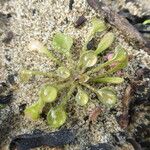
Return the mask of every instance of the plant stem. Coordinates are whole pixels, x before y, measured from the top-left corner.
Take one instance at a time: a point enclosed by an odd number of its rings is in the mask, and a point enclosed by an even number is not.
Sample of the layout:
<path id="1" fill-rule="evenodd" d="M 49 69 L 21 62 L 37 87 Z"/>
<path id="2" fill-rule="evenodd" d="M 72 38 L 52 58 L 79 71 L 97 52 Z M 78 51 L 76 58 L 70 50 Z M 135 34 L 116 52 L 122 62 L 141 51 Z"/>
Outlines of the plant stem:
<path id="1" fill-rule="evenodd" d="M 100 83 L 108 83 L 119 84 L 123 82 L 125 80 L 123 78 L 117 77 L 94 77 L 96 78 L 91 78 L 90 80 L 91 82 Z"/>
<path id="2" fill-rule="evenodd" d="M 57 77 L 54 73 L 50 72 L 46 73 L 47 72 L 36 71 L 24 70 L 26 71 L 30 74 L 33 75 L 41 75 L 46 76 L 50 78 L 53 77 Z"/>
<path id="3" fill-rule="evenodd" d="M 75 64 L 74 60 L 72 59 L 72 55 L 70 53 L 69 55 L 65 55 L 67 59 L 67 60 L 71 66 L 72 67 L 74 68 L 74 64 Z"/>
<path id="4" fill-rule="evenodd" d="M 76 85 L 74 84 L 72 84 L 71 87 L 70 87 L 66 97 L 65 97 L 60 105 L 60 106 L 65 107 L 67 103 L 67 102 L 70 98 L 76 87 Z"/>
<path id="5" fill-rule="evenodd" d="M 88 34 L 87 38 L 85 40 L 85 44 L 83 46 L 82 50 L 80 54 L 80 56 L 87 50 L 87 46 L 88 42 L 92 39 L 93 34 L 93 30 L 91 30 Z"/>
<path id="6" fill-rule="evenodd" d="M 111 64 L 112 62 L 113 61 L 108 61 L 104 63 L 99 65 L 96 67 L 86 72 L 87 75 L 89 75 L 93 73 L 97 72 L 103 68 Z"/>
<path id="7" fill-rule="evenodd" d="M 86 37 L 85 42 L 82 49 L 80 53 L 80 57 L 78 62 L 77 65 L 77 69 L 79 69 L 80 65 L 81 58 L 84 53 L 87 49 L 87 45 L 88 43 L 91 39 L 93 35 L 93 30 L 91 30 L 88 34 L 87 39 Z"/>
<path id="8" fill-rule="evenodd" d="M 108 71 L 96 77 L 99 78 L 104 77 L 108 75 L 112 74 L 121 69 L 117 66 L 119 65 L 115 66 L 115 67 L 108 70 L 106 70 Z"/>
<path id="9" fill-rule="evenodd" d="M 63 90 L 61 89 L 66 88 L 70 86 L 71 85 L 71 81 L 67 81 L 69 82 L 62 83 L 58 85 L 59 84 L 54 84 L 53 83 L 54 87 L 55 85 L 58 90 Z"/>
<path id="10" fill-rule="evenodd" d="M 63 64 L 56 58 L 54 56 L 50 51 L 47 50 L 49 49 L 45 50 L 45 52 L 46 56 L 53 60 L 54 61 L 59 65 Z"/>
<path id="11" fill-rule="evenodd" d="M 88 84 L 84 83 L 79 83 L 92 91 L 97 94 L 97 90 Z"/>

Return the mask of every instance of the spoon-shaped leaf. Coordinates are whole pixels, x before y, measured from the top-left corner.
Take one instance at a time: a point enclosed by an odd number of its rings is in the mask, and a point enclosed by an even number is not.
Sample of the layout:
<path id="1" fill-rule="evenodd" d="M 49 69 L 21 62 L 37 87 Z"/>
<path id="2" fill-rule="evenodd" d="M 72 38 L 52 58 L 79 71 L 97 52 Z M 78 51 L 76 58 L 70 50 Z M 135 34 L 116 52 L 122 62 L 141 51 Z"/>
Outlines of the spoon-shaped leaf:
<path id="1" fill-rule="evenodd" d="M 50 78 L 54 77 L 58 77 L 55 73 L 51 72 L 46 72 L 36 71 L 26 70 L 22 70 L 20 73 L 20 79 L 22 82 L 26 82 L 30 80 L 29 79 L 34 75 L 36 76 L 37 75 L 45 76 Z"/>
<path id="2" fill-rule="evenodd" d="M 150 24 L 150 19 L 148 19 L 144 21 L 143 24 L 145 25 Z"/>
<path id="3" fill-rule="evenodd" d="M 56 33 L 53 38 L 52 44 L 55 49 L 56 50 L 57 50 L 63 54 L 68 55 L 70 55 L 70 50 L 73 44 L 73 39 L 69 36 L 62 33 Z"/>
<path id="4" fill-rule="evenodd" d="M 59 106 L 55 108 L 51 108 L 47 115 L 47 122 L 50 127 L 54 128 L 58 128 L 63 125 L 66 121 L 67 116 L 65 111 L 63 107 L 60 106 L 59 108 Z"/>
<path id="5" fill-rule="evenodd" d="M 117 98 L 116 92 L 111 88 L 109 87 L 105 87 L 103 88 L 102 88 L 97 91 L 99 99 L 104 105 L 111 108 L 112 106 L 113 108 L 116 103 L 118 99 Z"/>
<path id="6" fill-rule="evenodd" d="M 119 46 L 115 49 L 115 53 L 113 57 L 108 61 L 102 64 L 101 64 L 87 72 L 88 75 L 92 73 L 93 73 L 97 72 L 103 68 L 106 68 L 104 67 L 108 66 L 112 64 L 114 64 L 116 65 L 112 68 L 108 70 L 107 71 L 104 75 L 100 75 L 99 77 L 103 77 L 105 75 L 113 73 L 121 69 L 126 67 L 128 63 L 128 55 L 125 49 L 120 46 Z"/>
<path id="7" fill-rule="evenodd" d="M 95 77 L 97 78 L 94 78 L 90 81 L 101 83 L 108 83 L 119 84 L 125 81 L 124 80 L 124 79 L 120 77 L 102 77 L 104 78 L 100 77 Z"/>
<path id="8" fill-rule="evenodd" d="M 110 63 L 108 64 L 115 63 L 116 63 L 115 67 L 111 68 L 112 69 L 107 70 L 107 74 L 113 73 L 117 71 L 126 67 L 128 63 L 128 55 L 125 49 L 119 46 L 116 48 L 116 50 L 114 55 L 112 59 L 113 60 L 107 61 Z"/>
<path id="9" fill-rule="evenodd" d="M 38 101 L 30 106 L 26 108 L 24 112 L 26 117 L 32 119 L 33 120 L 37 120 L 40 116 L 40 115 L 42 112 L 42 110 L 45 104 L 40 98 L 39 101 Z"/>
<path id="10" fill-rule="evenodd" d="M 87 45 L 90 40 L 91 40 L 95 33 L 104 31 L 104 29 L 105 31 L 107 27 L 106 26 L 104 22 L 97 18 L 93 18 L 92 21 L 92 27 L 87 36 L 86 35 L 85 43 L 82 49 L 81 54 L 82 55 L 84 51 L 88 50 L 87 49 Z"/>
<path id="11" fill-rule="evenodd" d="M 27 70 L 22 70 L 20 73 L 20 78 L 21 82 L 25 82 L 29 81 L 32 76 L 32 75 L 31 71 Z"/>
<path id="12" fill-rule="evenodd" d="M 86 82 L 91 78 L 89 76 L 85 74 L 81 74 L 79 77 L 79 81 L 82 82 Z"/>
<path id="13" fill-rule="evenodd" d="M 67 68 L 63 67 L 59 67 L 56 71 L 57 75 L 62 78 L 67 79 L 69 76 L 70 78 L 70 74 L 71 75 L 69 70 Z"/>
<path id="14" fill-rule="evenodd" d="M 49 102 L 47 103 L 52 102 L 56 100 L 58 91 L 57 88 L 54 87 L 50 85 L 47 85 L 43 87 L 40 92 L 40 98 L 45 102 Z"/>
<path id="15" fill-rule="evenodd" d="M 95 52 L 97 55 L 104 51 L 105 50 L 110 47 L 113 42 L 115 38 L 114 34 L 111 32 L 107 32 L 109 33 L 105 34 L 98 45 L 98 46 Z"/>
<path id="16" fill-rule="evenodd" d="M 94 35 L 96 32 L 101 32 L 105 30 L 106 30 L 106 26 L 104 22 L 97 18 L 93 18 L 92 21 L 92 31 Z"/>
<path id="17" fill-rule="evenodd" d="M 84 68 L 91 67 L 95 65 L 97 61 L 97 55 L 92 51 L 88 51 L 84 53 L 81 58 L 81 64 Z"/>
<path id="18" fill-rule="evenodd" d="M 75 98 L 76 101 L 78 105 L 82 106 L 86 105 L 89 99 L 88 94 L 80 88 L 78 88 L 78 92 Z"/>
<path id="19" fill-rule="evenodd" d="M 116 61 L 121 62 L 127 59 L 128 57 L 128 55 L 125 49 L 120 46 L 118 46 L 115 51 L 115 53 L 112 59 L 112 61 Z"/>

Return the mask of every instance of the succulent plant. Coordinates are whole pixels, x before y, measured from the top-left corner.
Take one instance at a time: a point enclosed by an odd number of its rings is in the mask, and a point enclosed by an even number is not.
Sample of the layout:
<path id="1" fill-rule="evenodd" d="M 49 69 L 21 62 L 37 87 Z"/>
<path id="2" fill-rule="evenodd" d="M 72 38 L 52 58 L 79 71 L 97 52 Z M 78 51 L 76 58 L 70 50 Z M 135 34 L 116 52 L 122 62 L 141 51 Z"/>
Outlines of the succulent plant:
<path id="1" fill-rule="evenodd" d="M 105 87 L 98 89 L 91 85 L 101 84 L 105 83 L 118 84 L 123 83 L 124 79 L 120 77 L 115 77 L 111 76 L 119 70 L 127 66 L 128 62 L 128 56 L 126 50 L 119 45 L 115 49 L 113 57 L 110 60 L 106 61 L 103 60 L 100 64 L 98 60 L 102 60 L 102 54 L 105 54 L 115 39 L 114 33 L 107 31 L 107 27 L 105 23 L 97 18 L 92 19 L 92 25 L 91 29 L 88 34 L 83 47 L 80 52 L 79 60 L 75 61 L 72 56 L 71 53 L 73 42 L 73 40 L 70 36 L 60 32 L 55 34 L 52 41 L 52 45 L 55 51 L 59 52 L 66 58 L 69 63 L 67 64 L 61 61 L 53 54 L 41 42 L 37 41 L 32 41 L 29 45 L 30 50 L 36 50 L 41 53 L 45 54 L 59 66 L 55 71 L 46 73 L 37 71 L 26 70 L 22 70 L 20 76 L 22 81 L 27 82 L 33 75 L 37 75 L 46 76 L 50 78 L 55 78 L 57 82 L 47 84 L 42 87 L 39 93 L 39 101 L 38 101 L 25 109 L 25 116 L 26 116 L 35 120 L 39 118 L 41 113 L 45 106 L 49 103 L 55 103 L 52 105 L 50 105 L 49 111 L 47 114 L 47 122 L 50 127 L 54 128 L 58 128 L 63 125 L 66 121 L 67 117 L 66 109 L 67 105 L 67 101 L 72 97 L 72 94 L 76 89 L 77 93 L 75 99 L 76 103 L 81 107 L 86 105 L 90 99 L 88 92 L 85 90 L 86 88 L 90 90 L 96 94 L 100 103 L 105 106 L 109 108 L 114 107 L 118 99 L 116 93 L 113 88 L 109 87 Z M 87 45 L 90 40 L 94 37 L 97 32 L 103 32 L 104 30 L 106 34 L 101 38 L 96 50 L 87 50 Z M 116 65 L 110 65 L 114 63 Z M 55 105 L 55 107 L 51 107 Z"/>

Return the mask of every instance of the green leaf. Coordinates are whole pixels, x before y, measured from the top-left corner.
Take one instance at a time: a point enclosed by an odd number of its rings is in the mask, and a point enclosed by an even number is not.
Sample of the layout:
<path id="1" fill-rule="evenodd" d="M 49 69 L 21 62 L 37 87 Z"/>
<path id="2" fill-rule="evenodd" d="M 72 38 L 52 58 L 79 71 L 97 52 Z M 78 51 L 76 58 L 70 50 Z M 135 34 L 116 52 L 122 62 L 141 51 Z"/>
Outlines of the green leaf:
<path id="1" fill-rule="evenodd" d="M 99 65 L 96 67 L 92 69 L 87 72 L 88 75 L 99 71 L 103 68 L 104 68 L 112 64 L 115 64 L 115 67 L 112 68 L 111 66 L 111 69 L 107 70 L 107 72 L 99 76 L 100 77 L 102 77 L 108 74 L 114 73 L 115 72 L 121 69 L 126 67 L 128 63 L 128 55 L 125 49 L 120 46 L 119 46 L 115 49 L 115 53 L 112 59 L 104 63 Z"/>
<path id="2" fill-rule="evenodd" d="M 0 109 L 2 109 L 6 107 L 6 105 L 4 104 L 0 104 Z"/>
<path id="3" fill-rule="evenodd" d="M 62 78 L 66 79 L 70 77 L 70 75 L 71 75 L 69 70 L 67 68 L 63 67 L 59 67 L 56 71 L 57 75 Z"/>
<path id="4" fill-rule="evenodd" d="M 89 76 L 85 74 L 81 74 L 79 77 L 79 81 L 83 83 L 88 81 L 90 78 Z"/>
<path id="5" fill-rule="evenodd" d="M 125 60 L 123 63 L 119 62 L 115 67 L 108 70 L 107 70 L 106 74 L 111 74 L 116 72 L 126 67 L 128 63 L 128 60 Z"/>
<path id="6" fill-rule="evenodd" d="M 150 24 L 150 19 L 148 19 L 144 21 L 143 24 L 145 25 Z"/>
<path id="7" fill-rule="evenodd" d="M 70 50 L 73 44 L 73 39 L 69 36 L 62 33 L 56 33 L 53 38 L 52 44 L 55 49 L 56 50 L 57 50 L 63 54 L 68 55 L 70 55 Z"/>
<path id="8" fill-rule="evenodd" d="M 41 99 L 40 100 L 30 106 L 26 108 L 24 112 L 26 117 L 31 119 L 34 120 L 38 120 L 36 119 L 40 118 L 40 114 L 42 113 L 42 110 L 45 104 Z"/>
<path id="9" fill-rule="evenodd" d="M 78 105 L 82 106 L 86 105 L 89 99 L 89 97 L 87 93 L 80 88 L 78 88 L 78 92 L 75 98 L 76 101 Z"/>
<path id="10" fill-rule="evenodd" d="M 49 103 L 55 101 L 57 97 L 57 92 L 58 94 L 57 88 L 54 87 L 50 85 L 47 85 L 43 87 L 40 92 L 40 98 L 45 102 Z"/>
<path id="11" fill-rule="evenodd" d="M 106 77 L 102 78 L 98 77 L 97 78 L 93 78 L 92 81 L 95 82 L 104 83 L 108 83 L 119 84 L 125 81 L 123 80 L 125 79 L 118 77 Z"/>
<path id="12" fill-rule="evenodd" d="M 19 74 L 21 82 L 25 82 L 29 81 L 32 76 L 32 72 L 28 70 L 23 70 L 20 72 L 20 76 Z"/>
<path id="13" fill-rule="evenodd" d="M 105 88 L 102 88 L 97 91 L 98 93 L 99 100 L 106 106 L 110 108 L 115 106 L 115 105 L 118 100 L 116 93 L 112 88 L 108 87 L 103 87 Z"/>
<path id="14" fill-rule="evenodd" d="M 128 55 L 125 49 L 119 46 L 118 46 L 115 51 L 115 53 L 113 57 L 109 62 L 108 60 L 109 64 L 109 65 L 115 63 L 116 63 L 115 67 L 112 68 L 107 71 L 108 75 L 109 73 L 113 73 L 121 69 L 125 68 L 128 64 Z"/>
<path id="15" fill-rule="evenodd" d="M 91 40 L 95 33 L 104 31 L 104 29 L 105 31 L 107 27 L 106 26 L 104 22 L 97 18 L 93 18 L 92 21 L 92 27 L 87 36 L 86 35 L 85 44 L 83 46 L 80 56 L 87 50 L 87 45 L 90 40 Z"/>
<path id="16" fill-rule="evenodd" d="M 59 107 L 59 106 L 55 108 L 51 108 L 47 115 L 47 122 L 50 127 L 54 128 L 58 128 L 63 125 L 66 121 L 67 116 L 65 111 L 63 107 Z"/>
<path id="17" fill-rule="evenodd" d="M 121 62 L 127 59 L 128 57 L 128 55 L 125 49 L 120 46 L 119 46 L 115 49 L 115 53 L 111 61 Z"/>
<path id="18" fill-rule="evenodd" d="M 115 38 L 114 34 L 111 32 L 107 32 L 109 33 L 105 34 L 98 45 L 98 46 L 95 52 L 97 55 L 104 51 L 105 50 L 110 47 L 113 42 Z"/>
<path id="19" fill-rule="evenodd" d="M 106 26 L 104 22 L 97 18 L 93 18 L 92 21 L 92 31 L 94 35 L 96 32 L 101 32 L 105 30 L 106 30 Z"/>
<path id="20" fill-rule="evenodd" d="M 81 64 L 84 68 L 91 67 L 95 65 L 97 61 L 97 55 L 92 51 L 88 51 L 84 53 L 81 57 L 81 63 L 80 61 Z"/>
<path id="21" fill-rule="evenodd" d="M 29 81 L 30 78 L 34 75 L 38 75 L 45 76 L 50 78 L 55 77 L 59 77 L 57 76 L 56 75 L 56 74 L 52 72 L 47 72 L 49 73 L 37 71 L 23 70 L 20 72 L 20 78 L 21 82 L 25 82 Z"/>

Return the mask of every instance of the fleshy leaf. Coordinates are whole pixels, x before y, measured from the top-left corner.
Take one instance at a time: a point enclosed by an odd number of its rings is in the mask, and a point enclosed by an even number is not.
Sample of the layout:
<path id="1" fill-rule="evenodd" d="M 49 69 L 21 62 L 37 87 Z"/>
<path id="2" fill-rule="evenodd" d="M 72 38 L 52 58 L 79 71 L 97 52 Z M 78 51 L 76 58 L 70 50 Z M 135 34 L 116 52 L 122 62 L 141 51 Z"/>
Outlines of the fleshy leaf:
<path id="1" fill-rule="evenodd" d="M 111 32 L 107 32 L 109 33 L 105 34 L 98 45 L 98 46 L 95 52 L 97 55 L 104 51 L 105 50 L 110 47 L 113 42 L 115 38 L 114 34 Z"/>
<path id="2" fill-rule="evenodd" d="M 84 74 L 83 74 L 79 76 L 79 81 L 82 82 L 87 82 L 90 78 L 88 75 Z"/>
<path id="3" fill-rule="evenodd" d="M 37 120 L 40 116 L 40 115 L 42 112 L 43 106 L 44 108 L 45 103 L 40 99 L 40 100 L 30 106 L 26 108 L 24 112 L 26 117 L 29 118 L 33 120 Z"/>
<path id="4" fill-rule="evenodd" d="M 78 88 L 78 92 L 75 99 L 78 105 L 82 106 L 86 105 L 89 99 L 88 94 L 80 88 Z"/>
<path id="5" fill-rule="evenodd" d="M 66 55 L 70 55 L 70 50 L 73 44 L 73 39 L 69 36 L 62 33 L 56 33 L 53 38 L 53 39 L 52 43 L 54 48 L 56 49 L 54 50 L 57 50 L 62 53 Z"/>
<path id="6" fill-rule="evenodd" d="M 110 107 L 108 108 L 114 107 L 114 106 L 118 100 L 117 97 L 116 93 L 112 88 L 108 87 L 103 87 L 105 88 L 102 88 L 97 91 L 99 99 L 105 106 Z"/>
<path id="7" fill-rule="evenodd" d="M 58 128 L 63 125 L 66 121 L 67 116 L 65 111 L 63 107 L 59 107 L 59 106 L 55 108 L 51 108 L 47 115 L 47 122 L 50 127 L 54 128 Z"/>
<path id="8" fill-rule="evenodd" d="M 93 18 L 92 21 L 92 27 L 87 36 L 86 35 L 85 44 L 83 46 L 81 53 L 82 56 L 83 52 L 85 52 L 87 49 L 87 45 L 90 40 L 91 40 L 95 33 L 104 31 L 104 29 L 105 31 L 107 27 L 106 26 L 104 22 L 97 18 Z"/>
<path id="9" fill-rule="evenodd" d="M 50 85 L 47 85 L 43 87 L 40 92 L 40 97 L 42 100 L 43 101 L 49 103 L 55 101 L 57 97 L 57 92 L 58 94 L 57 88 L 54 87 Z"/>
<path id="10" fill-rule="evenodd" d="M 46 73 L 48 72 L 35 71 L 27 70 L 22 70 L 20 73 L 20 79 L 22 82 L 26 82 L 29 81 L 30 78 L 34 75 L 38 75 L 45 76 L 50 78 L 54 77 L 58 77 L 55 73 L 51 72 Z"/>
<path id="11" fill-rule="evenodd" d="M 88 51 L 84 53 L 81 58 L 81 65 L 86 68 L 89 67 L 91 67 L 95 65 L 97 61 L 97 55 L 92 51 Z"/>
<path id="12" fill-rule="evenodd" d="M 32 75 L 31 71 L 27 70 L 22 70 L 20 73 L 20 78 L 21 82 L 25 82 L 29 81 L 32 76 Z"/>
<path id="13" fill-rule="evenodd" d="M 0 104 L 0 109 L 2 109 L 6 107 L 6 105 L 4 104 Z"/>
<path id="14" fill-rule="evenodd" d="M 67 68 L 63 67 L 59 67 L 56 71 L 57 75 L 62 78 L 67 79 L 69 76 L 70 78 L 70 74 L 71 75 L 69 70 Z"/>
<path id="15" fill-rule="evenodd" d="M 119 84 L 123 82 L 125 80 L 123 78 L 117 77 L 106 77 L 102 78 L 98 77 L 97 78 L 93 78 L 92 81 L 95 82 L 104 83 L 108 83 Z"/>
<path id="16" fill-rule="evenodd" d="M 93 18 L 92 21 L 92 31 L 94 35 L 96 32 L 101 32 L 105 30 L 106 30 L 106 26 L 104 22 L 97 18 Z"/>
<path id="17" fill-rule="evenodd" d="M 112 68 L 107 71 L 107 73 L 113 73 L 117 71 L 126 67 L 128 63 L 128 55 L 125 49 L 119 46 L 118 46 L 115 51 L 115 53 L 112 59 L 109 61 L 107 62 L 111 62 L 108 64 L 115 63 L 116 63 L 115 67 Z"/>
<path id="18" fill-rule="evenodd" d="M 115 64 L 116 65 L 112 68 L 108 70 L 107 71 L 107 72 L 102 75 L 98 76 L 100 77 L 104 77 L 102 76 L 113 73 L 121 69 L 126 67 L 128 63 L 128 55 L 125 49 L 120 46 L 118 46 L 115 50 L 115 52 L 112 58 L 113 59 L 111 59 L 108 61 L 104 63 L 99 65 L 96 67 L 92 69 L 87 72 L 88 75 L 92 73 L 97 72 L 103 68 L 104 68 L 111 65 L 111 64 Z"/>
<path id="19" fill-rule="evenodd" d="M 118 46 L 115 51 L 115 53 L 112 59 L 114 61 L 122 62 L 123 61 L 127 59 L 128 57 L 126 50 L 120 46 Z"/>
<path id="20" fill-rule="evenodd" d="M 144 21 L 143 24 L 145 25 L 150 24 L 150 19 L 148 19 Z"/>

